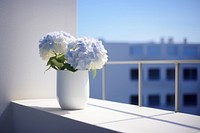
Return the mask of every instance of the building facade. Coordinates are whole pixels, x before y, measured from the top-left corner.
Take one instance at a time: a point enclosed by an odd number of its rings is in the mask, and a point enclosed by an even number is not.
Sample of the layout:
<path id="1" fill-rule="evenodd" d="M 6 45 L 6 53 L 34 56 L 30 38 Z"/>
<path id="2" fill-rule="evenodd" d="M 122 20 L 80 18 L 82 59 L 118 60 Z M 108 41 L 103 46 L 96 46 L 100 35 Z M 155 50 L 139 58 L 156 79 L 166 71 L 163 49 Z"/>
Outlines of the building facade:
<path id="1" fill-rule="evenodd" d="M 108 51 L 109 61 L 126 61 L 149 60 L 200 60 L 200 44 L 187 44 L 185 40 L 183 44 L 176 44 L 171 41 L 166 44 L 162 43 L 162 42 L 158 44 L 154 43 L 126 43 L 104 42 L 105 47 Z M 145 64 L 142 68 L 142 73 L 143 105 L 148 107 L 152 107 L 170 110 L 174 110 L 175 96 L 175 64 Z M 106 99 L 119 102 L 134 104 L 138 105 L 138 65 L 118 65 L 106 64 Z M 182 112 L 200 115 L 200 64 L 180 64 L 180 111 Z M 101 98 L 101 72 L 98 72 L 99 76 L 95 80 L 91 79 L 91 97 Z"/>

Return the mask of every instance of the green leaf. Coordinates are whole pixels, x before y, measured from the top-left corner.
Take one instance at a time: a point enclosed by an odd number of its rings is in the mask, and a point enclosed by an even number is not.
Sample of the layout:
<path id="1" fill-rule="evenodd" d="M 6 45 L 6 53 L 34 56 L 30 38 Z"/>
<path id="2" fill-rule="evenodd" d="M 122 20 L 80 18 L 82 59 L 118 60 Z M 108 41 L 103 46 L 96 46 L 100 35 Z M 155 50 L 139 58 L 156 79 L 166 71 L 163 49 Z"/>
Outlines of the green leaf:
<path id="1" fill-rule="evenodd" d="M 96 76 L 96 69 L 92 69 L 93 75 L 93 80 Z"/>
<path id="2" fill-rule="evenodd" d="M 49 70 L 51 67 L 55 69 L 56 70 L 68 70 L 74 72 L 78 70 L 76 69 L 74 69 L 69 63 L 68 65 L 66 58 L 65 60 L 65 55 L 64 54 L 61 54 L 54 56 L 49 59 L 47 63 L 47 66 L 49 66 L 45 72 Z"/>
<path id="3" fill-rule="evenodd" d="M 74 69 L 70 64 L 66 63 L 65 62 L 64 67 L 68 70 L 74 72 L 78 71 L 76 70 L 78 69 Z"/>
<path id="4" fill-rule="evenodd" d="M 50 65 L 45 71 L 44 73 L 50 69 L 51 67 Z"/>
<path id="5" fill-rule="evenodd" d="M 51 59 L 50 57 L 46 65 L 47 66 L 49 67 L 45 70 L 45 72 L 44 73 L 50 69 L 51 67 L 57 70 L 57 69 L 52 62 L 53 59 L 55 59 L 55 57 L 51 57 Z"/>
<path id="6" fill-rule="evenodd" d="M 58 62 L 56 59 L 52 59 L 51 64 L 52 68 L 53 66 L 58 68 L 59 70 L 63 65 L 63 63 Z"/>
<path id="7" fill-rule="evenodd" d="M 46 66 L 51 66 L 51 63 L 54 58 L 55 60 L 55 57 L 53 57 L 49 58 L 49 59 Z"/>
<path id="8" fill-rule="evenodd" d="M 56 56 L 56 60 L 61 63 L 64 63 L 66 61 L 65 56 L 64 54 L 61 54 Z"/>
<path id="9" fill-rule="evenodd" d="M 55 66 L 50 66 L 56 70 L 60 70 Z"/>

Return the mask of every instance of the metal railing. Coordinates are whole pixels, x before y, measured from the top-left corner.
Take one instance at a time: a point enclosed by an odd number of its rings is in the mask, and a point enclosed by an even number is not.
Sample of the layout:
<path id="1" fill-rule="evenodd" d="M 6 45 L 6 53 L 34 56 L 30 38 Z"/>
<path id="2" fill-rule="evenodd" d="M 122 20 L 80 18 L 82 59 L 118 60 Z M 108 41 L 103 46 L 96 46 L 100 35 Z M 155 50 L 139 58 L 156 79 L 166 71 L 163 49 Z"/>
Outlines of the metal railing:
<path id="1" fill-rule="evenodd" d="M 180 90 L 179 85 L 179 81 L 180 71 L 179 73 L 180 68 L 180 64 L 200 64 L 200 60 L 146 60 L 148 61 L 142 60 L 144 61 L 111 61 L 107 62 L 102 71 L 102 99 L 105 100 L 106 98 L 106 65 L 124 65 L 129 64 L 129 65 L 133 64 L 137 64 L 138 66 L 138 98 L 139 104 L 137 104 L 141 107 L 143 102 L 142 101 L 142 65 L 145 64 L 174 64 L 175 66 L 175 112 L 179 112 L 179 96 Z"/>

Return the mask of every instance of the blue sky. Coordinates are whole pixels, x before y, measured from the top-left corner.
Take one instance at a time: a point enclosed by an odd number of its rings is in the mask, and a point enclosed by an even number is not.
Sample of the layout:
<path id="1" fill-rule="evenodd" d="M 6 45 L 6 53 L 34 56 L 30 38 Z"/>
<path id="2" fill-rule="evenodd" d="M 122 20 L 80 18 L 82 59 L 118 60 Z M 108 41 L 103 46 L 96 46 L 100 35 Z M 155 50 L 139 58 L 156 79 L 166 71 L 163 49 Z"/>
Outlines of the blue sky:
<path id="1" fill-rule="evenodd" d="M 166 41 L 169 37 L 173 37 L 176 43 L 182 42 L 183 38 L 186 37 L 188 38 L 188 42 L 200 43 L 200 0 L 78 0 L 78 37 L 86 36 L 96 38 L 102 38 L 108 41 L 114 41 L 137 42 L 146 42 L 153 41 L 158 42 L 162 36 Z"/>

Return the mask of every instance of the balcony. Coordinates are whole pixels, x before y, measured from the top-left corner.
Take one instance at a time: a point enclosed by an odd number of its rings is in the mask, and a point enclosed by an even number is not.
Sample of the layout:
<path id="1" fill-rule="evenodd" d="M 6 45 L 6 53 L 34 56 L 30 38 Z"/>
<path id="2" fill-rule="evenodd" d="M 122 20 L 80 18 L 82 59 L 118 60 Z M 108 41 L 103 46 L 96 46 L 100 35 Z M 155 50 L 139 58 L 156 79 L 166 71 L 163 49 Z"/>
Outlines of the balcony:
<path id="1" fill-rule="evenodd" d="M 90 99 L 87 106 L 84 110 L 70 111 L 61 110 L 55 98 L 55 72 L 50 71 L 44 75 L 45 66 L 46 64 L 39 60 L 38 49 L 36 46 L 38 43 L 38 39 L 47 32 L 57 30 L 66 30 L 76 36 L 77 26 L 77 0 L 61 0 L 55 4 L 55 1 L 43 0 L 26 1 L 22 0 L 13 1 L 11 0 L 1 1 L 0 8 L 1 10 L 0 15 L 2 19 L 0 32 L 1 42 L 0 46 L 1 48 L 1 65 L 0 74 L 3 75 L 0 81 L 0 133 L 41 133 L 82 132 L 141 132 L 139 133 L 148 132 L 187 132 L 191 133 L 200 132 L 200 118 L 199 116 L 182 113 L 181 114 L 179 97 L 180 87 L 179 66 L 185 62 L 179 61 L 170 61 L 166 63 L 176 64 L 176 83 L 174 87 L 176 91 L 175 111 L 171 111 L 145 107 L 144 104 L 144 100 L 141 98 L 144 93 L 144 88 L 143 83 L 145 82 L 142 78 L 142 71 L 141 71 L 145 64 L 153 63 L 157 64 L 164 62 L 150 61 L 113 62 L 108 62 L 106 69 L 103 70 L 103 81 L 102 98 L 107 100 Z M 139 78 L 138 82 L 139 88 L 139 106 L 109 101 L 107 90 L 111 88 L 106 88 L 108 76 L 106 73 L 108 66 L 116 64 L 134 64 L 139 66 Z M 113 50 L 113 54 L 110 56 L 121 60 L 124 57 L 117 57 L 121 48 L 117 46 L 117 50 Z M 177 55 L 177 51 L 170 50 L 171 60 Z M 123 48 L 128 51 L 124 54 L 129 60 L 129 47 Z M 192 48 L 192 51 L 198 51 L 193 55 L 199 57 L 199 50 Z M 199 63 L 199 60 L 195 60 L 187 63 Z M 191 53 L 186 51 L 186 54 Z M 139 59 L 142 59 L 139 54 Z M 21 99 L 28 99 L 26 100 L 19 100 Z M 138 53 L 141 54 L 140 50 Z"/>
<path id="2" fill-rule="evenodd" d="M 142 60 L 144 61 L 139 60 L 137 61 L 111 61 L 106 64 L 107 65 L 136 65 L 134 64 L 138 65 L 138 105 L 141 106 L 143 105 L 142 97 L 143 95 L 142 91 L 143 79 L 142 74 L 143 76 L 143 65 L 148 64 L 154 65 L 167 64 L 174 65 L 175 67 L 175 78 L 174 80 L 175 84 L 174 89 L 175 87 L 175 107 L 174 111 L 177 112 L 179 112 L 180 100 L 180 65 L 183 64 L 199 64 L 200 62 L 200 60 L 152 60 L 148 61 Z M 102 99 L 106 100 L 106 66 L 105 66 L 102 72 Z M 158 82 L 160 82 L 159 80 Z"/>
<path id="3" fill-rule="evenodd" d="M 100 132 L 98 133 L 107 132 L 111 133 L 118 132 L 123 132 L 130 133 L 134 132 L 145 133 L 149 132 L 156 133 L 167 133 L 176 131 L 177 132 L 183 132 L 196 133 L 200 132 L 200 117 L 198 116 L 181 113 L 176 113 L 172 111 L 169 111 L 138 106 L 120 103 L 102 100 L 92 99 L 89 100 L 88 104 L 84 110 L 71 111 L 65 110 L 61 110 L 58 104 L 56 99 L 38 99 L 34 100 L 20 100 L 12 102 L 13 114 L 14 131 L 17 133 L 36 133 L 51 133 L 55 132 L 59 133 L 66 132 Z"/>
<path id="4" fill-rule="evenodd" d="M 58 103 L 56 99 L 34 99 L 20 100 L 12 101 L 10 107 L 9 111 L 11 116 L 10 126 L 3 124 L 6 128 L 0 128 L 4 132 L 18 133 L 35 132 L 39 133 L 60 132 L 68 132 L 66 131 L 75 132 L 124 132 L 128 133 L 134 132 L 138 132 L 142 133 L 151 132 L 155 133 L 160 132 L 166 132 L 166 133 L 175 131 L 180 132 L 184 132 L 186 131 L 192 133 L 200 132 L 200 116 L 183 113 L 181 113 L 179 109 L 180 103 L 180 99 L 179 95 L 180 91 L 180 64 L 199 64 L 200 62 L 199 60 L 160 60 L 152 61 L 116 61 L 108 62 L 102 71 L 102 100 L 98 99 L 90 98 L 86 107 L 84 110 L 77 110 L 73 111 L 67 110 L 61 110 Z M 146 64 L 175 64 L 175 106 L 174 111 L 145 107 L 142 100 L 143 91 L 142 86 L 143 83 L 142 79 L 142 67 Z M 116 102 L 106 100 L 106 88 L 106 78 L 106 67 L 109 65 L 123 65 L 126 64 L 137 64 L 139 69 L 138 70 L 138 93 L 139 91 L 138 100 L 139 106 Z"/>

